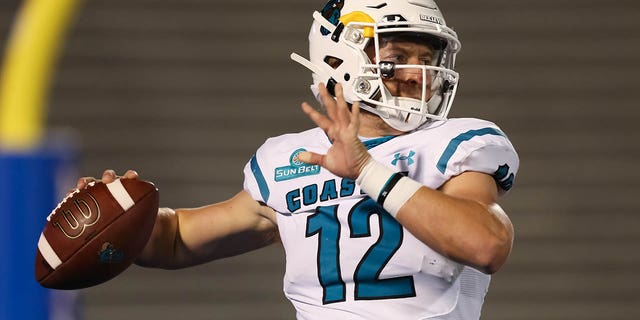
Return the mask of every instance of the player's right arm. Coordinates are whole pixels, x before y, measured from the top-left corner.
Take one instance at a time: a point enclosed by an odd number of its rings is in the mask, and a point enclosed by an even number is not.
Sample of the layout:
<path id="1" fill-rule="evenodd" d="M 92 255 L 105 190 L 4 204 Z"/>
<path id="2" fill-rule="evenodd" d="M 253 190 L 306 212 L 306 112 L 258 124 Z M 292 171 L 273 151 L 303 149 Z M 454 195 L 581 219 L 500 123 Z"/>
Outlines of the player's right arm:
<path id="1" fill-rule="evenodd" d="M 277 241 L 278 237 L 278 232 L 275 220 L 275 212 L 267 206 L 254 200 L 248 193 L 242 191 L 229 200 L 197 208 L 185 209 L 178 209 L 160 208 L 150 239 L 146 246 L 135 262 L 139 266 L 169 269 L 177 269 L 191 266 L 222 258 L 236 255 L 266 246 Z M 103 182 L 108 183 L 117 178 L 116 174 L 111 170 L 106 170 L 102 177 Z M 77 188 L 84 188 L 92 178 L 81 178 L 78 182 Z M 137 178 L 137 173 L 131 170 L 126 172 L 123 178 Z"/>
<path id="2" fill-rule="evenodd" d="M 236 255 L 266 246 L 275 242 L 278 237 L 276 225 L 271 219 L 273 215 L 272 209 L 259 203 L 249 196 L 245 191 L 241 191 L 231 199 L 218 203 L 198 208 L 173 210 L 168 208 L 160 208 L 158 216 L 152 234 L 145 248 L 135 263 L 147 267 L 174 269 L 192 266 L 217 259 Z"/>

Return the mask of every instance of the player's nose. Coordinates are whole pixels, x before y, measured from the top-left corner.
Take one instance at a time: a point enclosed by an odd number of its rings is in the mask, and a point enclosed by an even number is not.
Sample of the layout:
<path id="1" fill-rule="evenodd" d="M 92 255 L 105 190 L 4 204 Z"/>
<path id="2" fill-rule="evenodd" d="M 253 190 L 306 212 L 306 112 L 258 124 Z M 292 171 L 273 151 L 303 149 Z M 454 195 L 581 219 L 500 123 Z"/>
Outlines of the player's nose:
<path id="1" fill-rule="evenodd" d="M 426 73 L 422 68 L 416 67 L 411 68 L 403 68 L 399 69 L 396 76 L 398 80 L 408 84 L 418 85 L 422 85 L 423 82 L 426 81 L 425 77 Z M 422 63 L 417 56 L 413 56 L 408 59 L 407 64 L 410 65 L 422 65 Z"/>
<path id="2" fill-rule="evenodd" d="M 430 83 L 429 75 L 428 72 L 424 72 L 421 68 L 409 68 L 405 69 L 400 69 L 397 73 L 395 78 L 398 82 L 399 95 L 419 99 L 422 95 L 423 84 L 426 82 L 428 91 Z"/>
<path id="3" fill-rule="evenodd" d="M 408 84 L 416 85 L 420 85 L 423 83 L 424 79 L 422 70 L 417 68 L 409 68 L 407 69 L 401 69 L 399 73 L 398 71 L 397 78 L 398 80 Z"/>

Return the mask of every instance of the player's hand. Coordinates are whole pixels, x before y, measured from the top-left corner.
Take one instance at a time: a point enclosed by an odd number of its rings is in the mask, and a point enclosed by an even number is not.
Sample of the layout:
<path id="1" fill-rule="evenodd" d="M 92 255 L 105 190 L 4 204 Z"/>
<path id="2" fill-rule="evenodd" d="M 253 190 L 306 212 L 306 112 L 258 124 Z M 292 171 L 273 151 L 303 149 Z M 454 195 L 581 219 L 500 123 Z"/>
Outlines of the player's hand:
<path id="1" fill-rule="evenodd" d="M 298 157 L 303 162 L 320 165 L 338 176 L 354 179 L 359 175 L 362 169 L 371 157 L 366 148 L 358 137 L 360 121 L 359 115 L 360 109 L 357 102 L 353 104 L 351 110 L 344 98 L 342 85 L 337 84 L 335 88 L 336 100 L 331 95 L 323 83 L 319 85 L 321 99 L 326 111 L 326 115 L 319 112 L 306 102 L 302 104 L 302 109 L 314 123 L 324 130 L 331 141 L 332 145 L 324 156 L 313 152 L 301 152 Z"/>
<path id="2" fill-rule="evenodd" d="M 138 178 L 138 173 L 133 170 L 127 170 L 123 176 L 118 176 L 114 170 L 109 169 L 104 171 L 100 180 L 93 177 L 82 177 L 78 179 L 77 183 L 75 188 L 70 189 L 67 195 L 77 190 L 83 189 L 87 187 L 89 183 L 99 181 L 106 183 L 110 183 L 114 181 L 119 178 L 134 179 Z"/>

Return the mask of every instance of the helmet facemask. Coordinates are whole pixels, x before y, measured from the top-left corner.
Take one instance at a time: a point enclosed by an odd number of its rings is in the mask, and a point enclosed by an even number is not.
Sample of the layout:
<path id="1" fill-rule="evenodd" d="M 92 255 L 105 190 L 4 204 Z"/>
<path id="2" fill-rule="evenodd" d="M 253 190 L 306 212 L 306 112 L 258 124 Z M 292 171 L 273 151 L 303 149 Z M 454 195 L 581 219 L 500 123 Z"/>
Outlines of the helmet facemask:
<path id="1" fill-rule="evenodd" d="M 423 33 L 400 31 L 388 31 L 380 28 L 366 50 L 373 59 L 369 65 L 364 65 L 364 70 L 371 70 L 360 75 L 356 82 L 356 94 L 363 104 L 362 108 L 378 115 L 394 128 L 401 131 L 412 131 L 430 119 L 442 120 L 446 118 L 458 79 L 458 74 L 446 67 L 447 42 L 427 33 Z M 368 86 L 361 83 L 369 81 L 376 83 L 377 92 L 373 95 L 362 89 Z M 421 52 L 414 57 L 409 57 L 405 47 Z"/>

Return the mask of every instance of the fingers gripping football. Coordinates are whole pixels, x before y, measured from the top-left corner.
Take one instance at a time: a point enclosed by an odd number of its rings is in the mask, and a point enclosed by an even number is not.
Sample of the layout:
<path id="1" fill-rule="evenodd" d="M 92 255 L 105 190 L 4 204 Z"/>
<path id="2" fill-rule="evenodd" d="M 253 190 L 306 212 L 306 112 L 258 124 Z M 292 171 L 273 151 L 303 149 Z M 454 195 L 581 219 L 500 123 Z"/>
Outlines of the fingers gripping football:
<path id="1" fill-rule="evenodd" d="M 110 169 L 106 169 L 103 173 L 101 180 L 97 180 L 96 178 L 92 177 L 82 177 L 78 179 L 77 184 L 75 189 L 69 190 L 72 192 L 76 189 L 82 189 L 86 188 L 89 183 L 96 181 L 101 181 L 105 183 L 110 183 L 119 178 L 133 179 L 137 179 L 139 175 L 136 171 L 132 170 L 126 171 L 124 175 L 120 177 L 116 174 L 114 170 Z"/>

